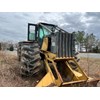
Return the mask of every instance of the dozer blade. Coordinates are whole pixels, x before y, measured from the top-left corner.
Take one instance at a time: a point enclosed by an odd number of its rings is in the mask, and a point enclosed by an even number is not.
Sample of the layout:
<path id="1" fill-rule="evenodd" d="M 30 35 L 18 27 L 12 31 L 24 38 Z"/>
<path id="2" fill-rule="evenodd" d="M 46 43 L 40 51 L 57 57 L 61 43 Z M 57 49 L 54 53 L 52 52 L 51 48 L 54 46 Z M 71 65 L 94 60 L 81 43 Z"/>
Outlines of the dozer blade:
<path id="1" fill-rule="evenodd" d="M 98 79 L 92 79 L 91 77 L 91 80 L 85 81 L 84 80 L 71 82 L 61 83 L 63 84 L 59 87 L 97 87 L 97 84 L 100 80 Z"/>
<path id="2" fill-rule="evenodd" d="M 82 80 L 80 81 L 67 82 L 61 83 L 63 84 L 59 87 L 84 87 L 84 86 L 86 83 L 86 81 Z"/>
<path id="3" fill-rule="evenodd" d="M 40 86 L 45 87 L 45 86 L 48 87 L 52 87 L 50 86 L 56 87 L 54 86 L 61 87 L 96 87 L 98 82 L 99 82 L 99 79 L 95 79 L 87 76 L 86 74 L 81 68 L 76 61 L 75 58 L 69 57 L 71 58 L 67 57 L 69 58 L 58 58 L 52 59 L 49 55 L 48 57 L 48 53 L 46 53 L 46 59 L 43 61 L 45 61 L 45 65 L 47 74 L 42 78 L 36 86 L 38 87 L 42 87 Z"/>

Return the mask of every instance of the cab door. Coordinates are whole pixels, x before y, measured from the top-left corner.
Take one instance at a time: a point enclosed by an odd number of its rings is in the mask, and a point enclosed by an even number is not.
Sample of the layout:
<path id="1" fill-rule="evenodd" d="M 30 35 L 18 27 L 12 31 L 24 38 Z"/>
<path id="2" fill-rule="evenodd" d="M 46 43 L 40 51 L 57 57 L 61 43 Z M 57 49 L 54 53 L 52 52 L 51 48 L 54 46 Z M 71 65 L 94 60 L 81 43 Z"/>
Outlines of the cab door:
<path id="1" fill-rule="evenodd" d="M 28 41 L 36 41 L 37 39 L 37 25 L 35 24 L 28 23 Z"/>

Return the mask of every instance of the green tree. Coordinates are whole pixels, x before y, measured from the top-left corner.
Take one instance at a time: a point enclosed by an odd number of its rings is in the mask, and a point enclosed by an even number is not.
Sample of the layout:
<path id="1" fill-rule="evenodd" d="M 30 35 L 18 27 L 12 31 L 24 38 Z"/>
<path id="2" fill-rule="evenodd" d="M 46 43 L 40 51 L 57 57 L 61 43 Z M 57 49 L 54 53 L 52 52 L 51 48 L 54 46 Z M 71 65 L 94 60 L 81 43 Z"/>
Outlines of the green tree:
<path id="1" fill-rule="evenodd" d="M 80 46 L 80 51 L 82 51 L 82 45 L 83 47 L 85 33 L 84 31 L 77 31 L 79 32 L 75 32 L 76 36 L 76 40 L 77 44 L 81 45 Z"/>
<path id="2" fill-rule="evenodd" d="M 88 51 L 89 46 L 88 46 L 89 34 L 87 33 L 84 38 L 84 43 L 86 51 L 87 53 Z"/>
<path id="3" fill-rule="evenodd" d="M 87 33 L 84 38 L 84 44 L 86 49 L 86 53 L 88 51 L 92 52 L 93 51 L 93 47 L 97 46 L 96 45 L 96 38 L 94 34 L 93 33 L 89 34 Z"/>

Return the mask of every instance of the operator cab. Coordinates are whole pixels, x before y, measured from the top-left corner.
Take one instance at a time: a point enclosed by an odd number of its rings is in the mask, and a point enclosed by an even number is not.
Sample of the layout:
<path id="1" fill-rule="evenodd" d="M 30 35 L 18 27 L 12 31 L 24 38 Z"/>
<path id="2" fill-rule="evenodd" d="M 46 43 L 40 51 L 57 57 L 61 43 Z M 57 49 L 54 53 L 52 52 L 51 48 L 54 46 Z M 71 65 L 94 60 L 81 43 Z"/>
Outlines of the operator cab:
<path id="1" fill-rule="evenodd" d="M 43 42 L 43 40 L 46 36 L 48 39 L 48 46 L 47 51 L 49 51 L 57 55 L 57 57 L 73 57 L 75 54 L 75 46 L 74 42 L 75 44 L 74 34 L 70 33 L 69 33 L 55 25 L 51 24 L 44 23 L 34 24 L 29 23 L 28 26 L 28 41 L 36 41 L 40 44 L 39 45 L 41 49 Z"/>
<path id="2" fill-rule="evenodd" d="M 56 26 L 52 24 L 48 24 L 44 23 L 34 24 L 28 23 L 28 41 L 39 41 L 37 42 L 41 43 L 44 37 L 48 36 L 54 32 L 52 31 L 54 31 Z"/>
<path id="3" fill-rule="evenodd" d="M 48 49 L 46 50 L 51 51 L 52 51 L 51 48 L 52 48 L 51 45 L 51 40 L 52 42 L 51 37 L 55 36 L 54 35 L 58 30 L 56 28 L 57 26 L 56 25 L 44 23 L 34 24 L 29 23 L 28 26 L 28 41 L 37 41 L 38 42 L 40 47 L 42 47 L 43 41 L 43 40 L 46 36 L 48 39 Z M 54 42 L 53 44 L 55 44 Z"/>

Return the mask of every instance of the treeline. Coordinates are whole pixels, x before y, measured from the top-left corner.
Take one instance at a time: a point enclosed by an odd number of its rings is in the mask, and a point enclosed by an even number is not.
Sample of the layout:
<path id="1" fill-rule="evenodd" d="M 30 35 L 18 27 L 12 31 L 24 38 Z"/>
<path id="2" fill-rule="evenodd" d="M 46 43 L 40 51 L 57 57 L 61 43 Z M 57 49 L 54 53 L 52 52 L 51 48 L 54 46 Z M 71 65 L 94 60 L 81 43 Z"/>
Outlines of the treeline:
<path id="1" fill-rule="evenodd" d="M 0 50 L 4 51 L 7 50 L 12 51 L 16 50 L 17 46 L 17 44 L 15 43 L 13 43 L 10 41 L 6 42 L 0 42 Z"/>
<path id="2" fill-rule="evenodd" d="M 80 52 L 89 52 L 96 53 L 100 53 L 100 39 L 96 39 L 98 38 L 92 33 L 90 34 L 83 32 L 85 31 L 77 31 L 79 32 L 74 32 L 76 37 L 76 45 L 77 45 Z"/>

